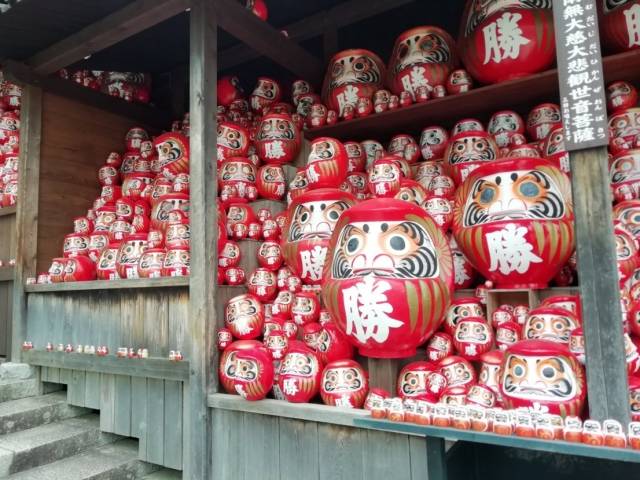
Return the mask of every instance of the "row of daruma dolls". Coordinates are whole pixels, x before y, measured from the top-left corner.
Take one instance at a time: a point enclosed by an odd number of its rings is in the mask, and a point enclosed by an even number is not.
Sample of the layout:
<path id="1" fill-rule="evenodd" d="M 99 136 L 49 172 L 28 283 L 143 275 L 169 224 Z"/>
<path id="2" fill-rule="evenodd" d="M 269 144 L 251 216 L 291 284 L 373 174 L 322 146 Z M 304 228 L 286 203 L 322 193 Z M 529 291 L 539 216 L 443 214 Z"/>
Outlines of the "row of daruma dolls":
<path id="1" fill-rule="evenodd" d="M 96 280 L 106 280 L 188 275 L 190 266 L 189 183 L 189 146 L 187 137 L 177 132 L 165 133 L 152 140 L 144 129 L 136 127 L 128 131 L 125 140 L 126 153 L 122 155 L 112 152 L 97 172 L 102 191 L 86 215 L 73 219 L 73 232 L 64 237 L 63 256 L 53 259 L 49 271 L 38 276 L 36 283 L 51 283 Z"/>
<path id="2" fill-rule="evenodd" d="M 12 206 L 16 204 L 18 189 L 18 176 L 20 129 L 20 111 L 22 90 L 19 86 L 3 80 L 0 71 L 0 208 Z"/>

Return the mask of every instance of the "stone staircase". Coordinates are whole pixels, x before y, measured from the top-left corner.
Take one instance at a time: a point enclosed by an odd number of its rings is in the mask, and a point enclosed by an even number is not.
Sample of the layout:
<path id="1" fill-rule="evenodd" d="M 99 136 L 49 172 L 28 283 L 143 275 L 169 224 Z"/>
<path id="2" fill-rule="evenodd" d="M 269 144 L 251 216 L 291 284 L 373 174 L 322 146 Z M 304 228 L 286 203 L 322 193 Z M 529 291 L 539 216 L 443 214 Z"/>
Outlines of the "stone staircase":
<path id="1" fill-rule="evenodd" d="M 13 378 L 9 381 L 0 377 L 0 479 L 21 480 L 133 480 L 137 479 L 160 480 L 173 480 L 181 478 L 181 473 L 169 470 L 138 460 L 138 440 L 100 432 L 99 412 L 69 405 L 66 401 L 66 390 L 35 396 L 38 386 L 16 385 L 21 382 L 30 382 L 29 378 Z"/>

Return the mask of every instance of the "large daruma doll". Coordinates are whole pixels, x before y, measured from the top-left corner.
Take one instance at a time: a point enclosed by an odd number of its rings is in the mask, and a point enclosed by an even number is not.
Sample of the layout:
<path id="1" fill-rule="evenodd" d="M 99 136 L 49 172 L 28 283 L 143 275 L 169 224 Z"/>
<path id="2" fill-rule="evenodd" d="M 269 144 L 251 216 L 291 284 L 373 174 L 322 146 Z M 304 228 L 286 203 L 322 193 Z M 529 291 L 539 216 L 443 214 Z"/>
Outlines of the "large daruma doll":
<path id="1" fill-rule="evenodd" d="M 396 40 L 389 64 L 388 73 L 388 82 L 393 92 L 398 96 L 404 91 L 409 92 L 415 101 L 416 89 L 421 86 L 426 86 L 430 91 L 437 85 L 444 85 L 450 73 L 456 65 L 455 44 L 454 39 L 445 31 L 435 26 L 419 26 L 403 32 Z"/>
<path id="2" fill-rule="evenodd" d="M 565 416 L 579 416 L 585 403 L 586 393 L 586 382 L 583 368 L 567 346 L 546 340 L 526 340 L 517 343 L 507 349 L 501 368 L 500 390 L 507 408 L 534 407 L 542 407 L 550 413 Z"/>
<path id="3" fill-rule="evenodd" d="M 600 32 L 603 45 L 609 53 L 616 53 L 640 47 L 640 0 L 600 0 L 596 2 L 598 8 Z"/>
<path id="4" fill-rule="evenodd" d="M 320 284 L 323 269 L 333 229 L 343 213 L 356 203 L 355 196 L 337 189 L 318 189 L 303 194 L 295 198 L 289 207 L 281 245 L 284 258 L 294 274 L 301 278 L 305 284 Z"/>
<path id="5" fill-rule="evenodd" d="M 453 287 L 453 267 L 450 249 L 443 233 L 422 208 L 410 203 L 393 199 L 373 199 L 361 203 L 344 214 L 338 223 L 332 237 L 323 278 L 323 291 L 324 301 L 336 324 L 363 355 L 376 358 L 403 358 L 415 355 L 417 347 L 426 341 L 441 324 L 451 299 Z"/>
<path id="6" fill-rule="evenodd" d="M 339 115 L 343 117 L 345 105 L 350 105 L 355 108 L 359 98 L 371 98 L 376 91 L 383 88 L 385 77 L 385 68 L 381 59 L 373 52 L 362 49 L 353 49 L 340 52 L 334 55 L 330 61 L 324 80 L 322 92 L 324 103 L 328 108 L 336 111 Z"/>
<path id="7" fill-rule="evenodd" d="M 470 74 L 482 83 L 489 84 L 497 83 L 525 76 L 545 70 L 551 67 L 555 59 L 555 45 L 552 6 L 552 0 L 504 0 L 500 1 L 468 0 L 463 14 L 458 46 L 462 60 Z"/>
<path id="8" fill-rule="evenodd" d="M 301 142 L 300 133 L 289 115 L 272 113 L 263 117 L 258 127 L 255 142 L 256 150 L 259 157 L 263 162 L 273 164 L 284 164 L 293 161 L 300 151 Z"/>
<path id="9" fill-rule="evenodd" d="M 485 278 L 494 282 L 498 288 L 544 288 L 566 263 L 574 250 L 573 210 L 569 180 L 565 173 L 546 160 L 531 158 L 516 158 L 497 161 L 474 170 L 457 191 L 455 201 L 453 232 L 459 246 L 469 260 Z"/>

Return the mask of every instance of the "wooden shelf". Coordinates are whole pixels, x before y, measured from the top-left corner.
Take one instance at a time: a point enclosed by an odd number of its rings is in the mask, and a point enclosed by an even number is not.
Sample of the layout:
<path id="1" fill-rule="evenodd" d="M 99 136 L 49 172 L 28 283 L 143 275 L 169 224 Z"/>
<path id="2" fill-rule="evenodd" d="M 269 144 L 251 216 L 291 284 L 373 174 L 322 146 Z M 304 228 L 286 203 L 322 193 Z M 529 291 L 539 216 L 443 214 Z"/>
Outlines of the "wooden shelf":
<path id="1" fill-rule="evenodd" d="M 0 208 L 0 217 L 12 215 L 15 215 L 16 213 L 16 206 L 10 206 L 12 207 L 8 207 Z"/>
<path id="2" fill-rule="evenodd" d="M 0 282 L 2 282 L 13 281 L 14 277 L 14 267 L 12 266 L 6 266 L 4 267 L 0 267 Z"/>
<path id="3" fill-rule="evenodd" d="M 526 438 L 515 436 L 503 436 L 495 434 L 448 428 L 425 426 L 409 423 L 400 423 L 373 419 L 369 416 L 354 418 L 354 426 L 364 427 L 382 431 L 418 435 L 458 441 L 463 441 L 546 452 L 627 462 L 640 463 L 640 452 L 629 449 L 619 449 L 604 447 L 597 447 L 561 441 L 547 441 L 534 438 Z"/>
<path id="4" fill-rule="evenodd" d="M 469 117 L 487 120 L 494 113 L 502 109 L 514 109 L 525 115 L 535 104 L 547 101 L 558 102 L 558 77 L 556 69 L 507 82 L 477 88 L 466 93 L 432 100 L 411 106 L 338 123 L 334 125 L 305 130 L 305 138 L 310 139 L 326 136 L 337 138 L 341 140 L 387 139 L 394 134 L 407 133 L 418 135 L 423 128 L 430 125 L 452 126 L 458 120 Z M 635 81 L 640 79 L 640 51 L 636 50 L 606 57 L 603 63 L 606 82 L 621 80 Z"/>
<path id="5" fill-rule="evenodd" d="M 319 404 L 303 403 L 291 403 L 280 400 L 268 399 L 252 402 L 245 400 L 237 395 L 219 394 L 208 395 L 208 406 L 212 408 L 273 416 L 353 427 L 355 419 L 362 419 L 369 416 L 369 412 L 361 409 L 346 409 Z"/>
<path id="6" fill-rule="evenodd" d="M 25 291 L 28 293 L 48 293 L 97 290 L 130 289 L 161 288 L 189 287 L 189 277 L 162 277 L 164 278 L 119 280 L 107 281 L 103 280 L 82 282 L 77 282 L 46 284 L 25 285 Z"/>
<path id="7" fill-rule="evenodd" d="M 116 357 L 114 352 L 107 356 L 103 357 L 88 354 L 76 353 L 50 352 L 39 350 L 30 350 L 23 352 L 23 361 L 32 365 L 55 368 L 61 368 L 75 370 L 81 370 L 98 373 L 115 374 L 168 380 L 187 381 L 189 377 L 189 361 L 184 361 L 177 362 L 162 358 L 133 359 Z"/>

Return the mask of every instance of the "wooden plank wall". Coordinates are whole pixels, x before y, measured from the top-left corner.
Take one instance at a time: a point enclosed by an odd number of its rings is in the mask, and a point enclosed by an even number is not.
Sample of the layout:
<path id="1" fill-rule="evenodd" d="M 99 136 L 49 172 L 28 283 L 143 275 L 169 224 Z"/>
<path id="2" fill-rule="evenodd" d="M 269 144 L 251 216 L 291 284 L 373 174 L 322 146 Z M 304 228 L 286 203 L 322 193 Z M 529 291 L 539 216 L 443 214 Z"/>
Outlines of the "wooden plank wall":
<path id="1" fill-rule="evenodd" d="M 37 272 L 46 271 L 53 257 L 61 256 L 63 237 L 72 231 L 74 217 L 84 215 L 101 191 L 97 177 L 98 168 L 103 164 L 111 151 L 123 152 L 125 134 L 133 125 L 131 120 L 84 104 L 48 93 L 43 93 L 42 131 L 38 215 L 38 239 Z"/>
<path id="2" fill-rule="evenodd" d="M 72 405 L 100 410 L 100 427 L 102 431 L 139 439 L 139 459 L 174 469 L 182 469 L 183 435 L 182 415 L 183 405 L 183 382 L 117 375 L 47 367 L 41 367 L 41 380 L 46 382 L 67 384 L 67 400 Z"/>
<path id="3" fill-rule="evenodd" d="M 416 437 L 264 415 L 213 409 L 212 472 L 210 479 L 252 480 L 256 478 L 286 480 L 325 480 L 374 480 L 381 479 L 410 480 L 425 479 L 427 470 L 425 439 Z"/>
<path id="4" fill-rule="evenodd" d="M 16 215 L 14 214 L 8 215 L 0 216 L 0 259 L 7 265 L 8 260 L 15 257 L 16 226 Z"/>
<path id="5" fill-rule="evenodd" d="M 148 348 L 151 357 L 168 357 L 169 350 L 183 350 L 184 326 L 188 319 L 189 294 L 187 288 L 163 288 L 161 289 L 101 290 L 80 292 L 32 293 L 28 295 L 27 324 L 27 339 L 34 343 L 35 348 L 42 349 L 49 342 L 54 344 L 91 345 L 107 345 L 112 354 L 120 347 Z"/>
<path id="6" fill-rule="evenodd" d="M 13 285 L 13 281 L 4 281 L 0 283 L 0 357 L 9 356 L 11 351 L 11 333 Z M 9 259 L 15 259 L 15 247 L 16 233 L 15 229 L 16 215 L 10 215 L 0 216 L 0 260 L 3 260 L 6 269 Z"/>

